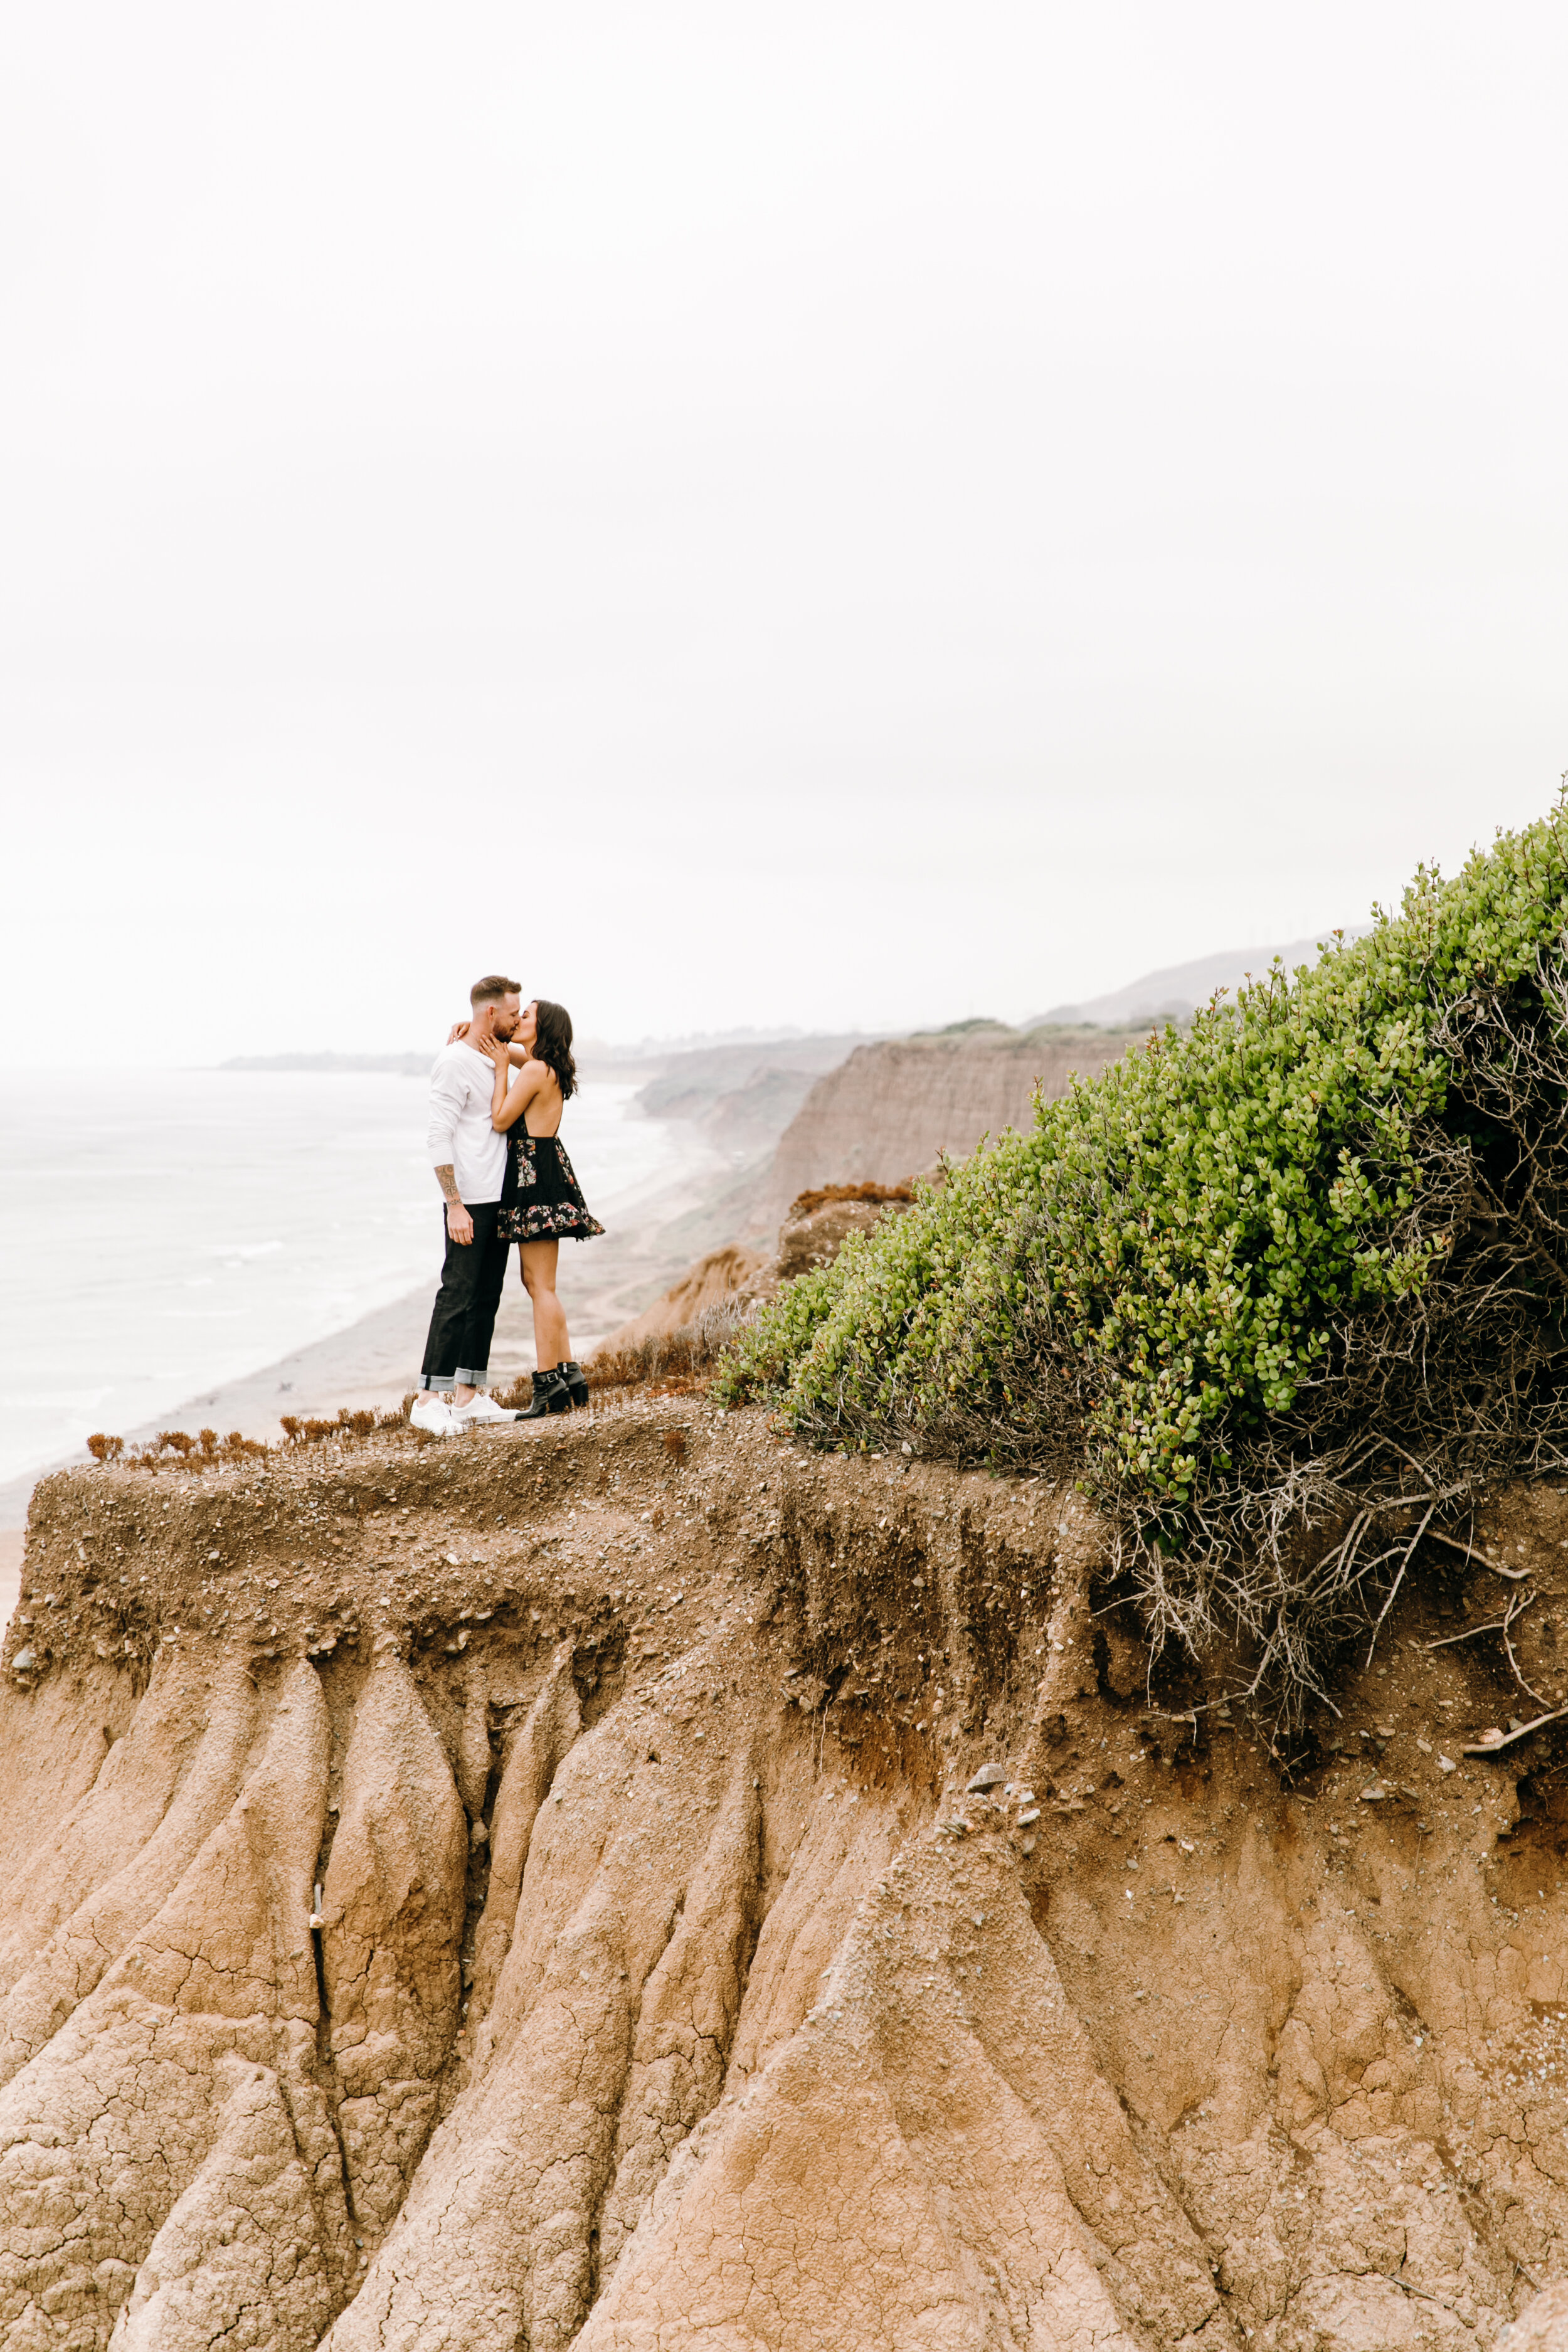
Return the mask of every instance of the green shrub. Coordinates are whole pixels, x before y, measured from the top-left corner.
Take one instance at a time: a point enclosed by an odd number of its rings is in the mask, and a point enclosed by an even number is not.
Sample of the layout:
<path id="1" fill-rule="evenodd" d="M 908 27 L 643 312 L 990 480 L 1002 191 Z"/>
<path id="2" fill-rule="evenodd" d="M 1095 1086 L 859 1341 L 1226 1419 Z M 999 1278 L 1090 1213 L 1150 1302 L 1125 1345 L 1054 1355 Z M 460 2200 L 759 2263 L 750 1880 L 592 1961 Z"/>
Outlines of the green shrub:
<path id="1" fill-rule="evenodd" d="M 1213 1632 L 1216 1579 L 1233 1622 L 1267 1641 L 1269 1609 L 1296 1612 L 1279 1638 L 1342 1633 L 1377 1603 L 1379 1579 L 1341 1560 L 1353 1592 L 1308 1596 L 1359 1497 L 1376 1501 L 1388 1536 L 1401 1487 L 1444 1499 L 1559 1434 L 1568 1175 L 1561 1141 L 1568 1085 L 1563 925 L 1568 913 L 1568 806 L 1472 857 L 1452 882 L 1420 869 L 1396 914 L 1293 977 L 1277 970 L 1037 1109 L 1032 1130 L 980 1150 L 899 1220 L 849 1244 L 837 1262 L 787 1286 L 741 1339 L 721 1376 L 726 1395 L 771 1397 L 802 1434 L 844 1446 L 908 1436 L 928 1453 L 1079 1471 L 1115 1514 L 1144 1565 L 1142 1590 L 1158 1624 L 1198 1648 Z M 1290 1591 L 1237 1581 L 1238 1551 L 1262 1542 Z M 1372 1415 L 1380 1461 L 1363 1465 Z"/>

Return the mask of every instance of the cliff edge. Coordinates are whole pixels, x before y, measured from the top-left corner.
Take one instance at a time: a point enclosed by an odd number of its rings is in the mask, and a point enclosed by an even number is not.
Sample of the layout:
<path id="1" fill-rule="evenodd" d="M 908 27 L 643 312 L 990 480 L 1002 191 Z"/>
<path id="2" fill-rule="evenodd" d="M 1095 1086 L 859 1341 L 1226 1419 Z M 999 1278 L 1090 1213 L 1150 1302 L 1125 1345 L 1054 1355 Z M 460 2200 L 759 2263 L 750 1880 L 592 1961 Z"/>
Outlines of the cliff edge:
<path id="1" fill-rule="evenodd" d="M 22 2347 L 500 2347 L 879 2349 L 1481 2347 L 1568 2269 L 1568 1748 L 1556 1724 L 1488 1759 L 1464 1748 L 1524 1703 L 1494 1633 L 1494 1589 L 1536 1596 L 1511 1633 L 1519 1673 L 1548 1700 L 1561 1692 L 1568 1494 L 1543 1483 L 1489 1507 L 1489 1564 L 1436 1564 L 1392 1611 L 1370 1668 L 1357 1661 L 1289 1767 L 1142 1678 L 1137 1647 L 1104 1607 L 1102 1530 L 1072 1491 L 905 1461 L 805 1455 L 755 1413 L 647 1402 L 435 1446 L 399 1433 L 224 1467 L 70 1472 L 39 1488 L 0 1696 L 0 2345 Z"/>

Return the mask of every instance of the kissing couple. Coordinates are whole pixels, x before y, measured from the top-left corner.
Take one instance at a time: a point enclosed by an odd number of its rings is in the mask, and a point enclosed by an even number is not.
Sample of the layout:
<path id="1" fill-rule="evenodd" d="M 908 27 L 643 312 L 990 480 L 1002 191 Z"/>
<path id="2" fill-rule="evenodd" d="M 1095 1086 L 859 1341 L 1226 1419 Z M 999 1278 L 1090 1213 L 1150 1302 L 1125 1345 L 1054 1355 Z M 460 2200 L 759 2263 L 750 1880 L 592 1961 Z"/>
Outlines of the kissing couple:
<path id="1" fill-rule="evenodd" d="M 520 982 L 492 973 L 470 990 L 471 1019 L 455 1025 L 432 1067 L 427 1147 L 445 1201 L 445 1259 L 411 1420 L 414 1426 L 439 1436 L 457 1435 L 473 1427 L 567 1412 L 590 1401 L 555 1288 L 559 1241 L 594 1238 L 605 1229 L 590 1214 L 559 1133 L 564 1106 L 577 1089 L 571 1018 L 563 1006 L 543 999 L 522 1004 Z M 532 1402 L 524 1412 L 502 1409 L 488 1394 L 489 1349 L 510 1246 L 515 1241 L 532 1311 L 536 1364 Z"/>

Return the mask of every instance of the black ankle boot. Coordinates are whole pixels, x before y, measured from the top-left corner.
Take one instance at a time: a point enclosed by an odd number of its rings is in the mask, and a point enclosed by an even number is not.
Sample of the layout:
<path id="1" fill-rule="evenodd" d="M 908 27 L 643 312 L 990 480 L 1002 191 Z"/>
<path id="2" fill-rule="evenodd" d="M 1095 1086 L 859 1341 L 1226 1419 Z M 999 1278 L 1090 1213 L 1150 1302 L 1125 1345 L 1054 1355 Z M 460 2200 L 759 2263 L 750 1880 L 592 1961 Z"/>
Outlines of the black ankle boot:
<path id="1" fill-rule="evenodd" d="M 567 1386 L 570 1406 L 574 1409 L 587 1406 L 590 1401 L 590 1392 L 581 1365 L 574 1360 L 567 1360 L 558 1368 Z"/>
<path id="2" fill-rule="evenodd" d="M 520 1417 L 525 1420 L 543 1417 L 570 1410 L 570 1401 L 564 1381 L 558 1367 L 534 1372 L 532 1379 L 532 1402 Z"/>

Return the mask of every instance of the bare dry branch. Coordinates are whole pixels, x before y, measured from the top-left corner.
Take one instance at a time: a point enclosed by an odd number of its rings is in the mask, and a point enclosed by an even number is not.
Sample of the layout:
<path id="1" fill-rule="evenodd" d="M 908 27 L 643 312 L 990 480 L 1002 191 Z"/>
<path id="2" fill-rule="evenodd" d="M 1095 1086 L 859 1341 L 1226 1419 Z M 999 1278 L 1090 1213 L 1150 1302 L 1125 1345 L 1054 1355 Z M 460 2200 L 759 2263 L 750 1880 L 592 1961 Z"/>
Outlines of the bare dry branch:
<path id="1" fill-rule="evenodd" d="M 1511 1569 L 1491 1560 L 1473 1548 L 1434 1529 L 1428 1531 L 1429 1538 L 1456 1551 L 1480 1567 L 1506 1580 L 1517 1581 L 1526 1580 L 1531 1572 L 1529 1569 Z"/>
<path id="2" fill-rule="evenodd" d="M 1496 1732 L 1461 1748 L 1461 1753 L 1469 1756 L 1484 1757 L 1495 1755 L 1512 1747 L 1542 1727 L 1568 1715 L 1568 1706 L 1547 1712 L 1509 1733 Z"/>

